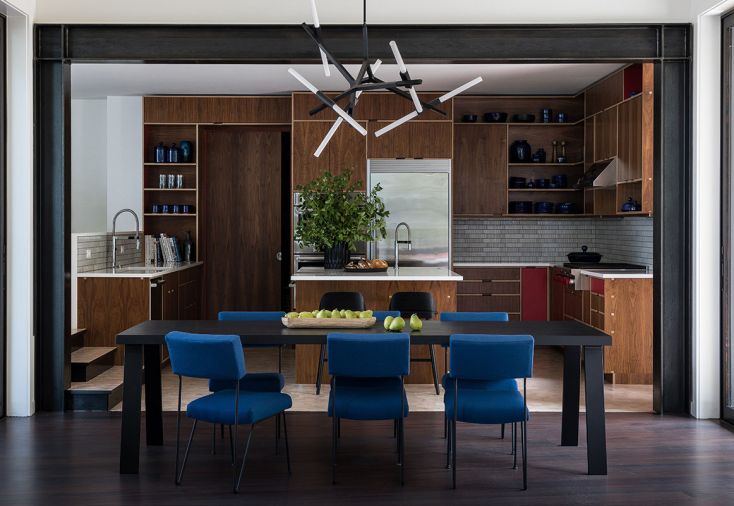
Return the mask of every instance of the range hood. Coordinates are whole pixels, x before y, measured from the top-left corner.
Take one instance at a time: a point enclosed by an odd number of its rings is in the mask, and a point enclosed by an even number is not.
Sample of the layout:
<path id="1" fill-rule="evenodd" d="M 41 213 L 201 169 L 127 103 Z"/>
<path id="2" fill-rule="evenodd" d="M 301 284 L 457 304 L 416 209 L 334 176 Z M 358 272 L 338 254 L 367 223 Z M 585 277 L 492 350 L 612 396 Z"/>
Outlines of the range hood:
<path id="1" fill-rule="evenodd" d="M 611 187 L 615 186 L 617 178 L 617 156 L 612 158 L 594 163 L 589 168 L 574 186 L 576 188 L 607 187 Z"/>

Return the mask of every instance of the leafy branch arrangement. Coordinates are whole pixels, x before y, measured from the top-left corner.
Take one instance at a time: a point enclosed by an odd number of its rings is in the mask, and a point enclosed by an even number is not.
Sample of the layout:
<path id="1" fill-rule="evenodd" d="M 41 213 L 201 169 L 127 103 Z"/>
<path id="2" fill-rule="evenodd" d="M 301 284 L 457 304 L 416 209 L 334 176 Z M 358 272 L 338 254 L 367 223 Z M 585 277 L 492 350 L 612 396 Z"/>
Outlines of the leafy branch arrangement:
<path id="1" fill-rule="evenodd" d="M 305 185 L 296 187 L 301 196 L 297 205 L 301 216 L 295 228 L 294 237 L 301 247 L 310 246 L 322 251 L 345 243 L 350 251 L 354 251 L 357 242 L 386 237 L 386 218 L 390 215 L 378 194 L 383 188 L 378 184 L 367 193 L 357 190 L 361 182 L 351 182 L 352 170 L 347 170 L 338 176 L 326 172 Z"/>

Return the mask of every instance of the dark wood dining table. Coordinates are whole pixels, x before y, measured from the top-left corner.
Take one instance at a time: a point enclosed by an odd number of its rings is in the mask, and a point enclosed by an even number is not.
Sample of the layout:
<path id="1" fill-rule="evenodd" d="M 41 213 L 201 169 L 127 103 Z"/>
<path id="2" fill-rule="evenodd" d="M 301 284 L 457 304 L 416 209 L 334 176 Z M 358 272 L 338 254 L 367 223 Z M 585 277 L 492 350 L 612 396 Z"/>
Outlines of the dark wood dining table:
<path id="1" fill-rule="evenodd" d="M 588 475 L 607 475 L 607 460 L 605 426 L 603 348 L 612 344 L 611 336 L 578 321 L 451 322 L 425 321 L 422 331 L 410 333 L 411 343 L 417 345 L 448 344 L 451 334 L 464 334 L 532 335 L 536 346 L 555 346 L 563 348 L 563 393 L 561 427 L 561 446 L 578 446 L 581 352 L 584 359 Z M 267 344 L 274 345 L 323 344 L 331 329 L 288 329 L 279 322 L 148 320 L 118 334 L 116 342 L 125 346 L 120 468 L 121 474 L 136 474 L 139 468 L 141 420 L 141 392 L 144 379 L 146 419 L 146 442 L 148 446 L 163 445 L 161 370 L 161 345 L 165 343 L 165 335 L 172 331 L 239 336 L 243 344 Z M 367 329 L 349 329 L 348 332 L 368 335 L 384 332 L 380 325 Z"/>

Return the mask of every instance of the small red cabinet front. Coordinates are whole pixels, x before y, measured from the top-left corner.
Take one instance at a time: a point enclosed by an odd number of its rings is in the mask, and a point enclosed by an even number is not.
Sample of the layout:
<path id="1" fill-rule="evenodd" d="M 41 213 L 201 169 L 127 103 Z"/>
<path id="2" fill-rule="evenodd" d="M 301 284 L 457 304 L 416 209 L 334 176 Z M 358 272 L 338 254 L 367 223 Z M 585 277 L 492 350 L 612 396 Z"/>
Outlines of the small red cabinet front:
<path id="1" fill-rule="evenodd" d="M 521 280 L 522 303 L 521 306 L 521 319 L 525 321 L 548 321 L 548 269 L 544 267 L 527 267 L 522 269 Z"/>

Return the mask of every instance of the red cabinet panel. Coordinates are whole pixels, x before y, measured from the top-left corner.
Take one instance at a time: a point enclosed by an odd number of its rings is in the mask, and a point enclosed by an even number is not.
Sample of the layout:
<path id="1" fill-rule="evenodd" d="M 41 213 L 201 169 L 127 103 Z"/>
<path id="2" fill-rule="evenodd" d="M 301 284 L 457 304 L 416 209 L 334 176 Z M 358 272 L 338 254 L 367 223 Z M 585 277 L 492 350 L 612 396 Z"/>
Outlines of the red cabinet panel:
<path id="1" fill-rule="evenodd" d="M 522 277 L 521 288 L 522 294 L 521 320 L 533 320 L 548 321 L 548 268 L 522 268 Z"/>

